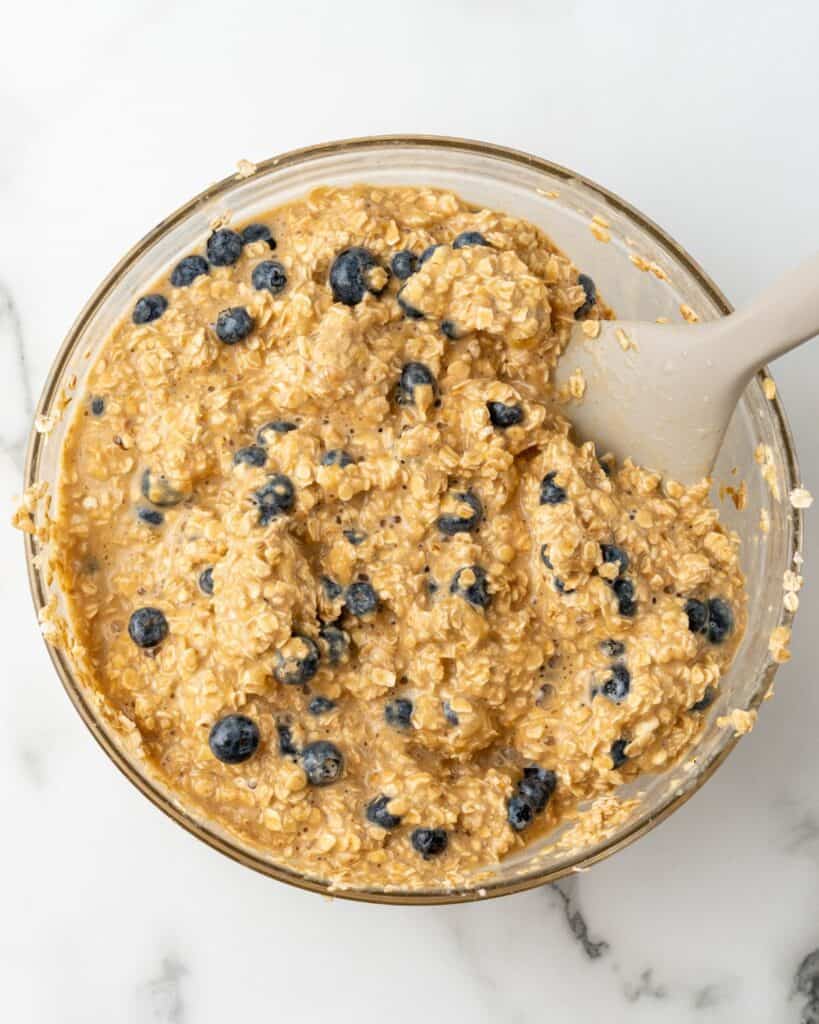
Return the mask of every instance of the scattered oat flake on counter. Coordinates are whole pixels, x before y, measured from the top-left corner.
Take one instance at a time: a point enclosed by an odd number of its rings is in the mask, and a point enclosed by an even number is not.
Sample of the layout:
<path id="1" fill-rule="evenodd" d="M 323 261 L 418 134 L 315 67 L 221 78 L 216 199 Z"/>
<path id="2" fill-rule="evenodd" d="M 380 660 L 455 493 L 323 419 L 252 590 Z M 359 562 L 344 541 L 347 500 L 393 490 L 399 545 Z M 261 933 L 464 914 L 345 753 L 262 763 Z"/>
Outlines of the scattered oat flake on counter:
<path id="1" fill-rule="evenodd" d="M 733 728 L 737 735 L 744 735 L 751 731 L 756 722 L 757 716 L 757 710 L 750 710 L 734 709 L 730 714 L 717 718 L 717 725 L 721 728 Z"/>
<path id="2" fill-rule="evenodd" d="M 791 505 L 797 509 L 808 509 L 813 503 L 813 496 L 806 488 L 798 487 L 791 490 L 789 497 Z"/>
<path id="3" fill-rule="evenodd" d="M 253 175 L 257 169 L 257 165 L 254 163 L 245 159 L 241 159 L 237 161 L 237 170 L 235 176 L 238 179 L 244 179 Z"/>
<path id="4" fill-rule="evenodd" d="M 770 636 L 768 647 L 774 661 L 778 663 L 784 663 L 790 660 L 791 653 L 787 646 L 790 641 L 791 635 L 791 629 L 786 626 L 779 626 L 773 630 Z"/>
<path id="5" fill-rule="evenodd" d="M 680 315 L 682 315 L 683 319 L 690 323 L 694 323 L 699 322 L 699 316 L 691 307 L 684 303 L 679 306 Z"/>
<path id="6" fill-rule="evenodd" d="M 771 377 L 766 377 L 763 381 L 763 391 L 766 397 L 769 401 L 773 401 L 776 398 L 777 390 L 775 381 Z"/>

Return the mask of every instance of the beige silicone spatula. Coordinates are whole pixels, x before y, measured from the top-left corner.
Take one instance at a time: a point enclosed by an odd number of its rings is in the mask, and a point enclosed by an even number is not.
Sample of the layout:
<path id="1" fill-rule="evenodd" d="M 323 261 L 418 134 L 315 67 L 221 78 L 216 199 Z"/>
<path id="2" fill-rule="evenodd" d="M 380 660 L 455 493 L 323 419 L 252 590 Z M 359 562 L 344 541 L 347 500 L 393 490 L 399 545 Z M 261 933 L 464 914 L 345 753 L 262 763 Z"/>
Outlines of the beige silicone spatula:
<path id="1" fill-rule="evenodd" d="M 579 440 L 594 440 L 600 453 L 611 451 L 619 460 L 629 456 L 639 464 L 690 485 L 710 473 L 735 406 L 753 374 L 767 362 L 819 334 L 819 254 L 760 295 L 745 308 L 716 321 L 679 325 L 603 320 L 598 338 L 589 338 L 579 322 L 554 374 L 558 385 L 565 384 L 576 370 L 582 371 L 587 387 L 582 399 L 573 402 L 565 409 Z"/>

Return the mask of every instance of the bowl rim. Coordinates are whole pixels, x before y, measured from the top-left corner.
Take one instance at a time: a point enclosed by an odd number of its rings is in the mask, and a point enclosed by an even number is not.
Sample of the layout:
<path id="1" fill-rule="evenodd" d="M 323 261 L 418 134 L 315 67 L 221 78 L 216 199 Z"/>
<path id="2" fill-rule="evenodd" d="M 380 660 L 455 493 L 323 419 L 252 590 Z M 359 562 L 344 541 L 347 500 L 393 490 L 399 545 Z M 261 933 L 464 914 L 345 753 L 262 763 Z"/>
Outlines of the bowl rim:
<path id="1" fill-rule="evenodd" d="M 710 779 L 737 744 L 740 736 L 729 737 L 691 784 L 673 796 L 659 810 L 642 815 L 624 835 L 606 842 L 592 854 L 577 854 L 558 868 L 531 872 L 521 878 L 462 889 L 419 890 L 343 888 L 266 861 L 195 818 L 143 774 L 114 743 L 76 681 L 65 654 L 44 639 L 51 661 L 71 702 L 98 744 L 127 779 L 160 810 L 198 839 L 233 860 L 260 873 L 304 890 L 358 902 L 399 905 L 444 905 L 478 901 L 517 893 L 550 883 L 602 861 L 641 838 L 683 805 Z M 583 186 L 635 222 L 674 257 L 697 282 L 724 316 L 734 311 L 726 296 L 692 256 L 655 222 L 619 196 L 585 176 L 559 164 L 513 148 L 471 139 L 423 134 L 390 134 L 335 140 L 295 149 L 254 164 L 251 174 L 233 174 L 207 187 L 158 223 L 121 257 L 88 299 L 70 327 L 50 367 L 34 413 L 35 422 L 51 407 L 65 368 L 85 328 L 112 287 L 132 264 L 168 231 L 205 204 L 229 192 L 237 184 L 289 166 L 352 151 L 364 153 L 386 147 L 423 148 L 467 152 L 526 167 Z M 778 394 L 769 403 L 785 455 L 785 473 L 788 489 L 798 486 L 799 470 L 793 435 Z M 31 596 L 38 616 L 47 599 L 36 561 L 38 545 L 33 534 L 24 533 L 25 554 Z M 25 489 L 36 483 L 45 436 L 33 428 L 29 437 L 23 475 Z M 804 549 L 804 517 L 799 509 L 787 508 L 791 518 L 790 561 Z M 771 660 L 766 667 L 750 706 L 757 707 L 770 687 L 779 665 Z M 790 625 L 794 615 L 783 609 L 779 624 Z M 770 377 L 765 367 L 758 372 L 760 380 Z"/>

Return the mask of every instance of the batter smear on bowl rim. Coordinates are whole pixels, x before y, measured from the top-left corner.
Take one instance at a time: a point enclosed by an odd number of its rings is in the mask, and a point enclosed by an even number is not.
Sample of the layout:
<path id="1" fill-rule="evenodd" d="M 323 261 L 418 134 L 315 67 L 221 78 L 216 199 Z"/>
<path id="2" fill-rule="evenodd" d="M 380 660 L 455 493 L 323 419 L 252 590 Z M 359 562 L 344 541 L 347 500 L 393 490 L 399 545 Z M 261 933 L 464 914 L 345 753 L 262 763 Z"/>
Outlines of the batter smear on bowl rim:
<path id="1" fill-rule="evenodd" d="M 746 607 L 736 536 L 722 528 L 704 482 L 688 489 L 632 464 L 601 460 L 592 444 L 577 445 L 548 380 L 575 321 L 611 316 L 592 282 L 535 226 L 439 190 L 363 187 L 317 190 L 246 225 L 220 227 L 133 300 L 91 369 L 84 403 L 69 428 L 62 456 L 56 511 L 57 572 L 68 599 L 73 655 L 109 713 L 182 804 L 288 868 L 341 885 L 424 887 L 459 884 L 555 828 L 582 804 L 675 761 L 694 743 L 742 635 Z"/>

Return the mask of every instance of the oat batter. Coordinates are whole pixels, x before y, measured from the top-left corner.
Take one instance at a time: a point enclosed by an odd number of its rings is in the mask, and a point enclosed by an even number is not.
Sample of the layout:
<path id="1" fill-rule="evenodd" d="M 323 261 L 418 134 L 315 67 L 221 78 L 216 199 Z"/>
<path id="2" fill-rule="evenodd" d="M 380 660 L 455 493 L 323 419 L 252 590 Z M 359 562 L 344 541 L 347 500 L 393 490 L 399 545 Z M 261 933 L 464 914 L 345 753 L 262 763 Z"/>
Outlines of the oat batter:
<path id="1" fill-rule="evenodd" d="M 737 538 L 721 527 L 704 483 L 687 489 L 638 467 L 599 460 L 592 444 L 574 445 L 568 422 L 549 398 L 549 375 L 576 319 L 608 316 L 593 284 L 535 226 L 432 189 L 320 189 L 239 229 L 223 225 L 137 301 L 108 340 L 89 378 L 87 397 L 65 441 L 57 513 L 57 558 L 75 635 L 106 705 L 137 730 L 141 752 L 184 802 L 285 865 L 340 884 L 415 887 L 459 883 L 565 820 L 582 801 L 610 792 L 628 778 L 666 767 L 691 745 L 742 633 L 745 616 Z"/>

